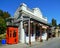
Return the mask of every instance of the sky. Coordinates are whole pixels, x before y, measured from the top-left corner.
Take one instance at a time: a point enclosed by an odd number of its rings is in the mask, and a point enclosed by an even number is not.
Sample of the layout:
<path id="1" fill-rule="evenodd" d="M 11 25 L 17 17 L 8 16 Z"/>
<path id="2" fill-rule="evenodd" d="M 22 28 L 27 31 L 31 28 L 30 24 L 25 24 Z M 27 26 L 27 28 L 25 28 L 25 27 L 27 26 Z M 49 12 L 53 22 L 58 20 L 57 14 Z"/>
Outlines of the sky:
<path id="1" fill-rule="evenodd" d="M 60 0 L 0 0 L 0 9 L 4 11 L 8 11 L 11 15 L 13 17 L 15 12 L 22 2 L 23 3 L 27 4 L 27 6 L 31 9 L 37 7 L 40 9 L 44 17 L 47 17 L 48 21 L 48 23 L 50 23 L 52 19 L 52 18 L 56 19 L 58 25 L 60 22 Z"/>

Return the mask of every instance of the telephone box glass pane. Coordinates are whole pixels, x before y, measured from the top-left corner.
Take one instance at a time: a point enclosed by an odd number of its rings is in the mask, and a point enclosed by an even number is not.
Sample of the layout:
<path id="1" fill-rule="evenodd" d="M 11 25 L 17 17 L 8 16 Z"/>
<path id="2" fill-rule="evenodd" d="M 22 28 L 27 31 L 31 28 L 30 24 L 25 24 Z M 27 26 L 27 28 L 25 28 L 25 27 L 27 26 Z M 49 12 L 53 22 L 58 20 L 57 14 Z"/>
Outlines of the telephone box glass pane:
<path id="1" fill-rule="evenodd" d="M 16 37 L 16 31 L 14 29 L 13 37 Z"/>

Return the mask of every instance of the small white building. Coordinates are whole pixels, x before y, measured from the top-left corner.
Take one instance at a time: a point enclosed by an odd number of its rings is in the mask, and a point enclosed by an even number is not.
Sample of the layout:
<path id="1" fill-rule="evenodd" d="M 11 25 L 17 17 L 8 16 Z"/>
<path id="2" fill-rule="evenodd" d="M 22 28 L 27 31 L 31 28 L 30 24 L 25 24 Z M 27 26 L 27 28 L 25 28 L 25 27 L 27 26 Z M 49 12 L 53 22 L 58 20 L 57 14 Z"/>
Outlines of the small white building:
<path id="1" fill-rule="evenodd" d="M 42 40 L 40 39 L 46 40 L 47 38 L 47 29 L 51 26 L 47 24 L 49 23 L 48 22 L 46 17 L 43 17 L 43 16 L 40 9 L 38 8 L 29 9 L 27 5 L 23 3 L 18 7 L 18 8 L 15 13 L 14 16 L 15 20 L 14 21 L 15 24 L 18 24 L 19 31 L 18 29 L 19 33 L 19 40 L 21 43 L 25 43 L 34 42 L 37 40 Z"/>

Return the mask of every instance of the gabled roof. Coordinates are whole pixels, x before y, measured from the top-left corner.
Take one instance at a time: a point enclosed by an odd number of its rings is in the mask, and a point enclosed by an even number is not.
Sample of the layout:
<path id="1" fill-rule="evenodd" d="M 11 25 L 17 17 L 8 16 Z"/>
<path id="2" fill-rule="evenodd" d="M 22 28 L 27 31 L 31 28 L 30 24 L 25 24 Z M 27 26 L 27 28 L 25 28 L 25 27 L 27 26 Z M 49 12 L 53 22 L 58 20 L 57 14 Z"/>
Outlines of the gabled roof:
<path id="1" fill-rule="evenodd" d="M 21 11 L 29 17 L 30 17 L 36 20 L 47 24 L 47 18 L 44 18 L 39 8 L 35 8 L 32 10 L 28 8 L 26 4 L 22 3 L 15 13 L 14 16 L 14 18 L 18 18 L 19 17 L 21 13 L 18 12 Z"/>

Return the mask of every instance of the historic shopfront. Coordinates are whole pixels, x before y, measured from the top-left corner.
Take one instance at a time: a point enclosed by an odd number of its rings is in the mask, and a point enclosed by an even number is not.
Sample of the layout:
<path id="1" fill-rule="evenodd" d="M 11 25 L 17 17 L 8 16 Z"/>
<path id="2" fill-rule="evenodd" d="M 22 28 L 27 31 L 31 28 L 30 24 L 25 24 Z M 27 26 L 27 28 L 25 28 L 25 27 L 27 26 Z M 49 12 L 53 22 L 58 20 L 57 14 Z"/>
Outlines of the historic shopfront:
<path id="1" fill-rule="evenodd" d="M 31 10 L 28 8 L 26 4 L 22 3 L 15 13 L 14 16 L 14 18 L 12 22 L 14 23 L 12 24 L 18 25 L 18 30 L 19 42 L 23 43 L 27 43 L 31 44 L 31 42 L 39 41 L 46 40 L 48 36 L 48 29 L 52 26 L 48 25 L 47 18 L 43 17 L 43 16 L 39 8 L 35 8 Z"/>

